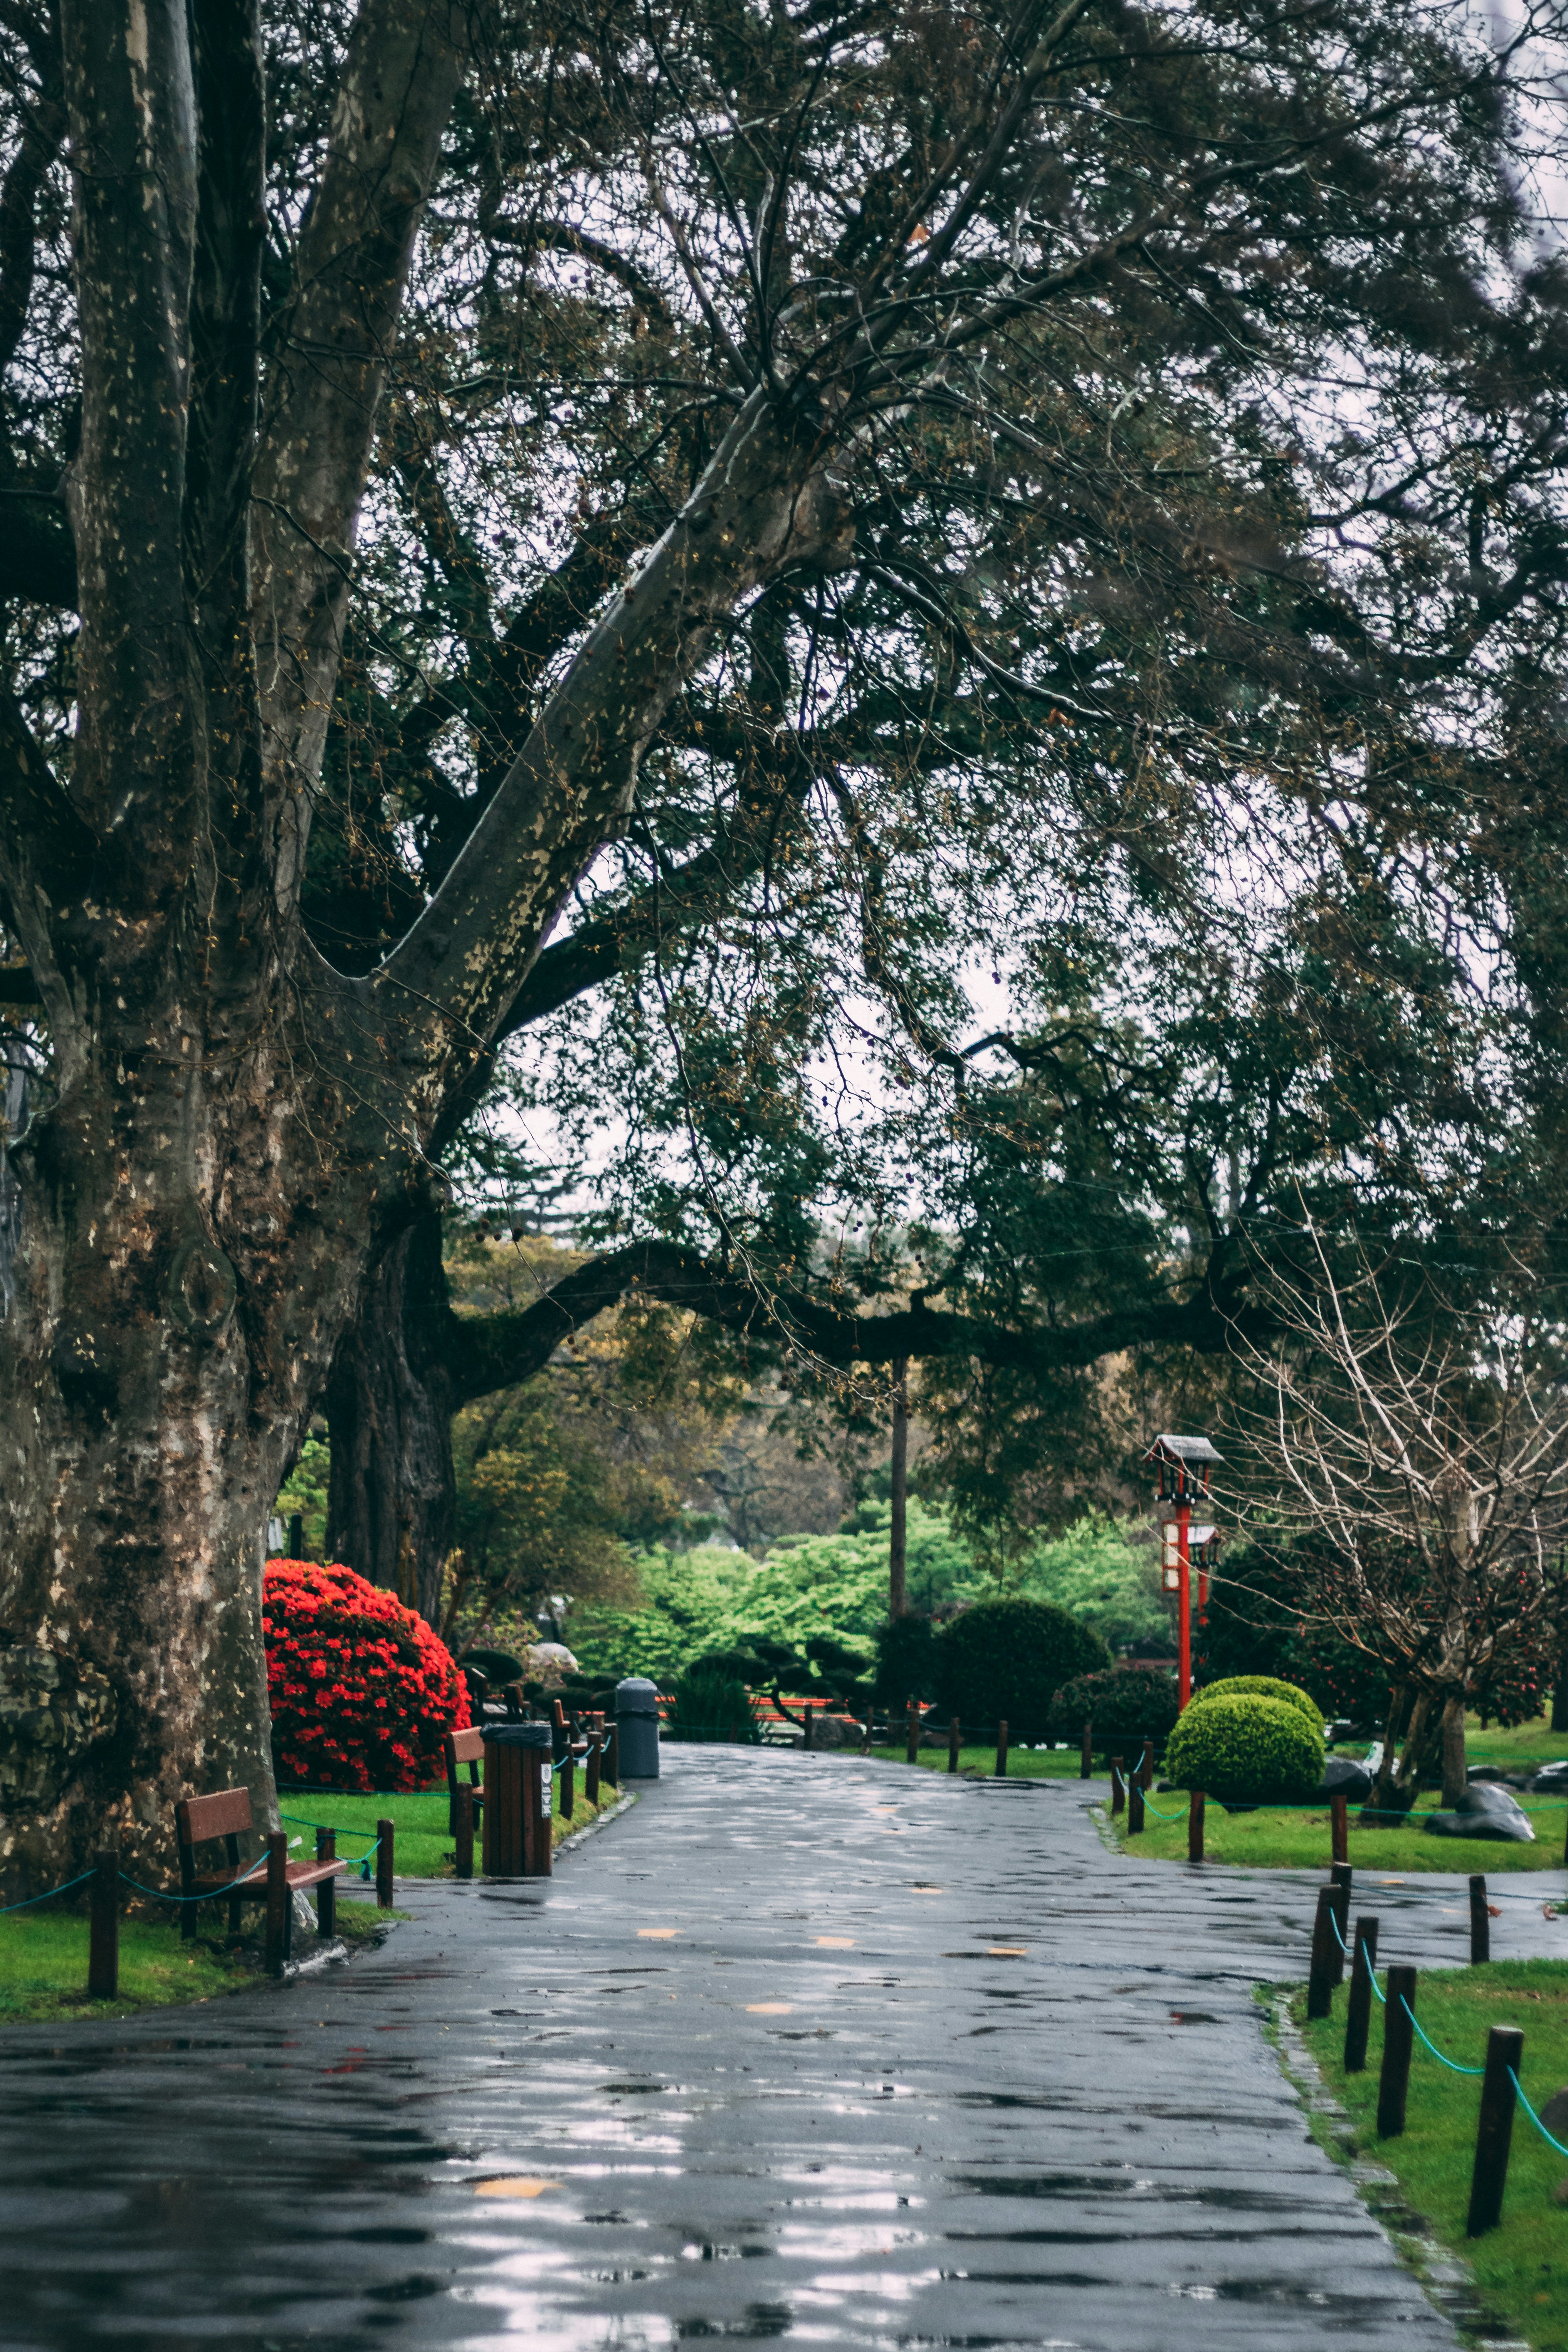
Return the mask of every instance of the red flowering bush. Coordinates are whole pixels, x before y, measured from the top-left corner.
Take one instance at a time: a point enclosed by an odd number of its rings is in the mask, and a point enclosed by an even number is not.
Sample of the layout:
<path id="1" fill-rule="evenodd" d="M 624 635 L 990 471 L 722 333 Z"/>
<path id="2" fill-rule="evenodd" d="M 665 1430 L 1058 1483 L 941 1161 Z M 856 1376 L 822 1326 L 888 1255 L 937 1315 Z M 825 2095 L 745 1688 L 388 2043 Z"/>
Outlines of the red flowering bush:
<path id="1" fill-rule="evenodd" d="M 442 1773 L 444 1734 L 469 1724 L 467 1687 L 447 1648 L 419 1615 L 346 1567 L 275 1559 L 264 1570 L 263 1615 L 276 1769 L 283 1782 L 363 1792 L 417 1790 Z"/>

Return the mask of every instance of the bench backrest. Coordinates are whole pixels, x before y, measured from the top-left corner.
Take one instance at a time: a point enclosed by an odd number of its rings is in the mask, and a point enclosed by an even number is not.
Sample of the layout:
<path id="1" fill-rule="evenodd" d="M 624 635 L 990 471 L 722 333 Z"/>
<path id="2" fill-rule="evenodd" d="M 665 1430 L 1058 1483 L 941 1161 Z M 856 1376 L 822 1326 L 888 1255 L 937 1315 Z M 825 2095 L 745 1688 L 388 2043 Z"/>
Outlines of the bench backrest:
<path id="1" fill-rule="evenodd" d="M 239 1788 L 182 1801 L 176 1807 L 177 1835 L 182 1846 L 188 1846 L 210 1838 L 235 1836 L 252 1828 L 252 1810 L 248 1789 Z"/>
<path id="2" fill-rule="evenodd" d="M 447 1736 L 451 1763 L 473 1762 L 483 1759 L 484 1744 L 481 1728 L 477 1726 L 451 1732 Z"/>

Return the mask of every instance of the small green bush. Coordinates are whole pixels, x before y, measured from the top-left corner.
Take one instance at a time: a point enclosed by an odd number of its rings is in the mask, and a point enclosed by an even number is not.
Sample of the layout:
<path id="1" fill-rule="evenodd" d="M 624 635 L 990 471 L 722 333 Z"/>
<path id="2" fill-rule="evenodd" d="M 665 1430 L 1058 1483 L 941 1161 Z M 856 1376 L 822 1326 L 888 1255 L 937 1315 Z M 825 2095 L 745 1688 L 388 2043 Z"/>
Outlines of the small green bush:
<path id="1" fill-rule="evenodd" d="M 672 1706 L 668 1721 L 668 1737 L 678 1740 L 760 1744 L 761 1734 L 753 1702 L 747 1685 L 730 1668 L 728 1660 L 697 1662 L 677 1676 L 671 1688 Z"/>
<path id="2" fill-rule="evenodd" d="M 1157 1752 L 1163 1749 L 1178 1718 L 1175 1683 L 1169 1674 L 1110 1669 L 1079 1676 L 1053 1695 L 1048 1716 L 1048 1736 L 1054 1740 L 1080 1742 L 1085 1722 L 1091 1722 L 1094 1751 L 1103 1754 L 1134 1754 L 1133 1743 L 1143 1737 L 1153 1740 Z"/>
<path id="3" fill-rule="evenodd" d="M 1241 1675 L 1222 1679 L 1204 1686 L 1194 1694 L 1193 1703 L 1207 1703 L 1212 1697 L 1246 1695 L 1268 1697 L 1297 1707 L 1310 1722 L 1313 1729 L 1320 1732 L 1324 1721 L 1323 1711 L 1306 1690 L 1286 1680 L 1263 1675 Z"/>
<path id="4" fill-rule="evenodd" d="M 876 1633 L 875 1700 L 882 1706 L 902 1709 L 910 1698 L 930 1698 L 937 1685 L 936 1632 L 929 1617 L 911 1613 L 887 1622 Z"/>
<path id="5" fill-rule="evenodd" d="M 1277 1698 L 1245 1692 L 1208 1696 L 1186 1708 L 1166 1745 L 1166 1776 L 1179 1787 L 1202 1790 L 1222 1801 L 1278 1801 L 1310 1796 L 1321 1784 L 1324 1753 L 1321 1729 L 1307 1721 L 1300 1706 Z"/>
<path id="6" fill-rule="evenodd" d="M 942 1716 L 959 1715 L 967 1726 L 988 1727 L 1005 1720 L 1015 1742 L 1037 1742 L 1047 1738 L 1050 1704 L 1055 1692 L 1075 1677 L 1110 1664 L 1110 1652 L 1102 1638 L 1065 1611 L 1050 1604 L 1022 1598 L 983 1601 L 944 1626 L 933 1644 L 939 1707 Z"/>

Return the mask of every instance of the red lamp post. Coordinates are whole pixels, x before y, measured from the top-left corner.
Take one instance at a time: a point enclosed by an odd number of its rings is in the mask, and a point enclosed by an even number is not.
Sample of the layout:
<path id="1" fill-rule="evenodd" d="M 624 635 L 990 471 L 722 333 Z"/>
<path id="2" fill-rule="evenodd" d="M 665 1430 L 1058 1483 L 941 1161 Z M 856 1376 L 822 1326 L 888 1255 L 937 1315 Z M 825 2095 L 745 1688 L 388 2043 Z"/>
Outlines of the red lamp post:
<path id="1" fill-rule="evenodd" d="M 1206 1512 L 1209 1503 L 1210 1465 L 1223 1459 L 1206 1438 L 1163 1434 L 1158 1437 L 1143 1459 L 1158 1468 L 1158 1500 L 1171 1514 L 1162 1524 L 1162 1580 L 1164 1590 L 1176 1593 L 1178 1612 L 1178 1706 L 1184 1710 L 1191 1698 L 1191 1561 L 1194 1547 L 1204 1562 L 1218 1531 L 1210 1524 L 1191 1525 L 1194 1507 Z M 1200 1564 L 1200 1613 L 1206 1610 L 1207 1566 Z"/>

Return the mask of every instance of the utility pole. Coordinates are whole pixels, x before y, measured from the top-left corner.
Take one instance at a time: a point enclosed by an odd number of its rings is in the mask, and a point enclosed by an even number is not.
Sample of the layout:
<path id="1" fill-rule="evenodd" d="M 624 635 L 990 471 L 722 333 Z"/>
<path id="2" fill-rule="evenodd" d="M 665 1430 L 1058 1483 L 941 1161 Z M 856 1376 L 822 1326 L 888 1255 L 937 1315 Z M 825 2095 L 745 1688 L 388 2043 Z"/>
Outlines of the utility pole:
<path id="1" fill-rule="evenodd" d="M 895 1620 L 906 1613 L 908 1421 L 908 1358 L 895 1360 L 892 1368 L 894 1381 L 892 1421 L 889 1593 L 889 1615 Z"/>

